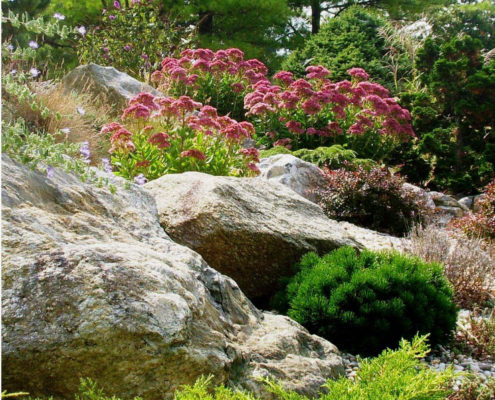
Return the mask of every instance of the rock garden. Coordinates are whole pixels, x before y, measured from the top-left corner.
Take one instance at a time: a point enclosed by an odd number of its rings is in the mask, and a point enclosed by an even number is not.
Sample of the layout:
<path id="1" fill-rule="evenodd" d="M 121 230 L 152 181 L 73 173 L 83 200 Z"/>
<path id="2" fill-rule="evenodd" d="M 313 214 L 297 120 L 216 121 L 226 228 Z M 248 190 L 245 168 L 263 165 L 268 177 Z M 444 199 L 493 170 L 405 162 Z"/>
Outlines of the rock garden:
<path id="1" fill-rule="evenodd" d="M 411 4 L 391 6 L 390 2 L 332 2 L 242 1 L 234 7 L 225 1 L 200 7 L 191 3 L 151 0 L 60 2 L 2 1 L 2 356 L 2 399 L 151 400 L 271 400 L 404 399 L 490 400 L 495 398 L 495 62 L 495 7 L 488 0 L 469 5 L 415 0 Z"/>

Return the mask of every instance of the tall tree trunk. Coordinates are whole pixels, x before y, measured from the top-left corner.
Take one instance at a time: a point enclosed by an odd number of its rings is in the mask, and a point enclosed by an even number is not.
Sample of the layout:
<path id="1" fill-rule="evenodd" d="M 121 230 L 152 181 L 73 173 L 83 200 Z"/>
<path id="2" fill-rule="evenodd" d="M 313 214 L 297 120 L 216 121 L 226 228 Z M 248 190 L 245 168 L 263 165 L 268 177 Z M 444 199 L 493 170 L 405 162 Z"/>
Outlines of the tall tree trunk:
<path id="1" fill-rule="evenodd" d="M 209 11 L 204 11 L 199 14 L 198 33 L 201 34 L 211 34 L 213 30 L 213 13 Z"/>
<path id="2" fill-rule="evenodd" d="M 312 0 L 311 4 L 312 18 L 312 34 L 314 34 L 318 33 L 320 29 L 321 11 L 321 7 L 320 0 Z"/>

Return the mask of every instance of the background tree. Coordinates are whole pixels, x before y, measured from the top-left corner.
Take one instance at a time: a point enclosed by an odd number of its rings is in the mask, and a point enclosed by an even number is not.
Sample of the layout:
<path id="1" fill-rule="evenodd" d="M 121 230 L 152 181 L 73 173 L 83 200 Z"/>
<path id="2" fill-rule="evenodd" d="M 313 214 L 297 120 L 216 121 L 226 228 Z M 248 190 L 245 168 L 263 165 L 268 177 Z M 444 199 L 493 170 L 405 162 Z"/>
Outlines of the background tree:
<path id="1" fill-rule="evenodd" d="M 442 41 L 449 40 L 456 35 L 462 32 L 476 39 L 480 40 L 484 49 L 489 50 L 495 48 L 495 2 L 487 0 L 473 4 L 457 4 L 451 7 L 439 10 L 428 18 L 432 28 L 432 36 L 438 41 Z"/>
<path id="2" fill-rule="evenodd" d="M 420 137 L 420 144 L 423 154 L 429 154 L 435 158 L 436 185 L 440 187 L 448 187 L 455 191 L 468 191 L 487 183 L 495 174 L 495 70 L 495 60 L 485 62 L 481 54 L 482 42 L 467 35 L 455 37 L 443 44 L 433 38 L 427 40 L 423 48 L 418 53 L 417 67 L 423 73 L 422 80 L 427 89 L 427 94 L 411 94 L 403 96 L 404 100 L 410 103 L 415 118 L 416 132 Z M 432 122 L 429 126 L 423 121 L 418 121 L 423 114 Z"/>
<path id="3" fill-rule="evenodd" d="M 291 53 L 283 64 L 283 68 L 302 76 L 307 65 L 323 65 L 331 71 L 331 79 L 336 80 L 348 79 L 347 70 L 354 67 L 364 68 L 374 80 L 393 90 L 393 77 L 388 66 L 386 57 L 389 50 L 380 30 L 387 25 L 387 21 L 376 13 L 370 10 L 365 10 L 361 7 L 352 7 L 337 17 L 331 19 L 323 25 L 319 33 L 310 37 L 305 43 L 304 47 Z M 405 73 L 409 66 L 405 63 L 400 62 L 398 74 Z"/>
<path id="4" fill-rule="evenodd" d="M 444 6 L 454 2 L 451 0 L 329 0 L 290 0 L 290 6 L 298 10 L 304 7 L 309 7 L 311 11 L 311 33 L 316 35 L 320 30 L 322 17 L 326 14 L 337 16 L 344 11 L 353 6 L 358 6 L 372 8 L 384 11 L 393 19 L 406 19 L 410 20 L 421 13 L 438 6 Z"/>
<path id="5" fill-rule="evenodd" d="M 199 37 L 199 45 L 214 50 L 231 47 L 237 47 L 243 50 L 248 58 L 260 58 L 274 71 L 279 65 L 281 57 L 278 53 L 281 49 L 294 47 L 289 22 L 292 14 L 286 0 L 194 0 L 190 1 L 180 0 L 164 0 L 169 9 L 181 14 L 184 24 L 196 24 Z"/>

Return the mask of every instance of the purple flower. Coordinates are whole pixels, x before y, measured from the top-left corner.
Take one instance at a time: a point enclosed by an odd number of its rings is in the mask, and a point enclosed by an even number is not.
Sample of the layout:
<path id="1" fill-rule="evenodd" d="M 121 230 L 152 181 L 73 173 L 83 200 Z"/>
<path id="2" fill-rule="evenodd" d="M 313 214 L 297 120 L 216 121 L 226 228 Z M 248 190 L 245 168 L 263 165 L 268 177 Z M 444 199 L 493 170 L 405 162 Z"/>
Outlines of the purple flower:
<path id="1" fill-rule="evenodd" d="M 55 171 L 53 166 L 48 166 L 46 170 L 46 174 L 47 178 L 51 179 L 52 177 L 53 179 L 54 173 Z"/>
<path id="2" fill-rule="evenodd" d="M 115 2 L 114 0 L 114 6 L 116 9 L 120 9 L 121 7 L 120 2 L 116 0 Z"/>
<path id="3" fill-rule="evenodd" d="M 29 70 L 30 74 L 34 77 L 38 77 L 40 75 L 40 71 L 34 67 Z"/>
<path id="4" fill-rule="evenodd" d="M 86 112 L 84 108 L 80 107 L 77 107 L 76 110 L 77 113 L 83 116 L 84 116 Z"/>
<path id="5" fill-rule="evenodd" d="M 28 45 L 33 49 L 38 49 L 39 46 L 37 42 L 32 40 L 31 40 Z"/>
<path id="6" fill-rule="evenodd" d="M 102 163 L 106 172 L 111 173 L 113 171 L 112 168 L 110 161 L 108 158 L 102 158 Z"/>
<path id="7" fill-rule="evenodd" d="M 131 50 L 131 46 L 130 45 L 126 45 L 125 47 L 124 45 L 124 50 L 126 51 L 130 51 Z"/>
<path id="8" fill-rule="evenodd" d="M 91 155 L 88 141 L 86 141 L 82 143 L 80 149 L 80 153 L 84 158 L 84 160 L 83 161 L 88 164 L 90 163 L 90 155 Z"/>
<path id="9" fill-rule="evenodd" d="M 81 26 L 77 28 L 77 30 L 80 34 L 84 36 L 87 32 L 85 27 L 83 26 Z"/>
<path id="10" fill-rule="evenodd" d="M 71 132 L 70 128 L 64 128 L 59 130 L 61 131 L 61 132 L 65 134 L 69 134 Z"/>
<path id="11" fill-rule="evenodd" d="M 10 43 L 7 47 L 8 50 L 12 52 L 14 51 L 14 46 L 11 44 Z"/>
<path id="12" fill-rule="evenodd" d="M 141 56 L 144 60 L 148 60 L 148 58 L 149 58 L 147 54 L 142 54 Z"/>
<path id="13" fill-rule="evenodd" d="M 109 51 L 108 47 L 103 47 L 102 51 L 103 49 L 103 52 L 108 53 Z"/>
<path id="14" fill-rule="evenodd" d="M 138 174 L 134 179 L 135 182 L 139 185 L 144 185 L 147 181 L 146 176 L 145 178 L 143 174 Z"/>
<path id="15" fill-rule="evenodd" d="M 56 19 L 60 20 L 64 20 L 65 18 L 65 16 L 57 12 L 52 16 Z"/>
<path id="16" fill-rule="evenodd" d="M 10 72 L 11 75 L 15 75 L 17 72 L 17 70 L 16 69 L 12 69 Z"/>
<path id="17" fill-rule="evenodd" d="M 115 15 L 110 15 L 109 18 L 110 20 L 114 20 L 116 18 Z"/>

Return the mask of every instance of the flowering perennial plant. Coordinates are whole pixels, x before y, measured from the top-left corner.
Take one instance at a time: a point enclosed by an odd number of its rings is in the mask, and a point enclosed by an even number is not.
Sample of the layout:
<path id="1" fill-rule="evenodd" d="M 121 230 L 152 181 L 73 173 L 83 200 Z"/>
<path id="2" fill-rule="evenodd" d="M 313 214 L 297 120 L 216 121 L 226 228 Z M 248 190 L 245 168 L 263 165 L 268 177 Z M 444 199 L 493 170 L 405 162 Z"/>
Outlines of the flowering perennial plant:
<path id="1" fill-rule="evenodd" d="M 257 175 L 259 171 L 255 164 L 258 160 L 258 152 L 255 148 L 243 149 L 242 144 L 243 140 L 254 135 L 254 127 L 247 121 L 238 122 L 227 116 L 219 116 L 214 107 L 197 102 L 185 95 L 177 99 L 172 97 L 156 97 L 148 93 L 140 93 L 130 101 L 122 116 L 123 124 L 115 122 L 104 125 L 100 133 L 107 136 L 111 143 L 110 154 L 115 173 L 128 179 L 132 179 L 141 184 L 169 173 L 178 173 L 188 171 L 198 171 L 218 175 L 249 176 Z"/>
<path id="2" fill-rule="evenodd" d="M 336 144 L 346 144 L 351 148 L 359 152 L 359 156 L 377 159 L 382 159 L 400 142 L 415 135 L 409 122 L 411 118 L 409 111 L 401 107 L 394 98 L 390 98 L 388 90 L 382 86 L 368 81 L 369 76 L 362 68 L 353 68 L 347 71 L 352 76 L 351 81 L 347 80 L 334 83 L 328 79 L 330 72 L 322 66 L 308 66 L 306 79 L 296 79 L 291 72 L 281 71 L 273 76 L 278 85 L 271 84 L 268 80 L 260 80 L 253 84 L 254 90 L 246 96 L 244 101 L 248 116 L 252 118 L 258 135 L 265 135 L 264 141 L 269 145 L 283 145 L 292 149 L 307 148 Z"/>
<path id="3" fill-rule="evenodd" d="M 268 82 L 267 75 L 268 69 L 262 62 L 256 59 L 244 60 L 244 53 L 236 48 L 214 51 L 207 49 L 189 49 L 182 51 L 179 58 L 168 57 L 162 60 L 162 69 L 154 72 L 151 77 L 152 81 L 157 83 L 160 89 L 172 96 L 188 95 L 203 103 L 215 106 L 220 114 L 228 114 L 238 120 L 244 119 L 243 100 L 245 95 L 251 90 L 252 85 L 258 82 Z"/>

